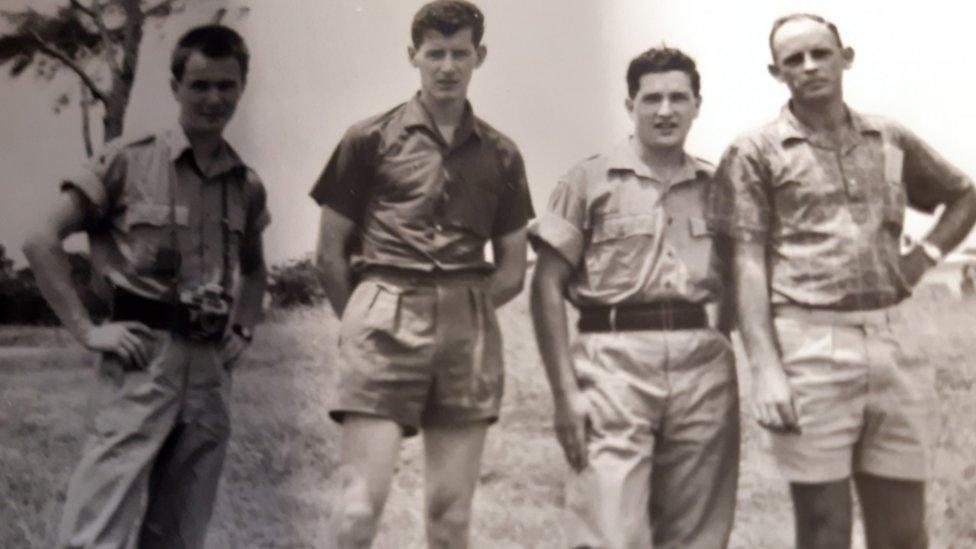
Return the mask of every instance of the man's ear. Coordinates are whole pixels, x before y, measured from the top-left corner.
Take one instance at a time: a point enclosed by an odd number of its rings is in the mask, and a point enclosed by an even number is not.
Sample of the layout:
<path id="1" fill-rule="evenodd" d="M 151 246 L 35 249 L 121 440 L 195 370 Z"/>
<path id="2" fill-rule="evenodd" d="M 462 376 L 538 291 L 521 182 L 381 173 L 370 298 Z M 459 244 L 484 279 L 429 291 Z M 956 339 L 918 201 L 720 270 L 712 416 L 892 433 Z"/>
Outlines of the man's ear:
<path id="1" fill-rule="evenodd" d="M 782 82 L 781 77 L 781 73 L 779 67 L 774 63 L 770 63 L 767 67 L 768 73 L 776 80 Z"/>
<path id="2" fill-rule="evenodd" d="M 849 69 L 854 61 L 855 53 L 854 49 L 850 47 L 846 47 L 842 50 L 841 55 L 845 62 L 845 69 Z"/>
<path id="3" fill-rule="evenodd" d="M 628 96 L 625 100 L 624 104 L 629 116 L 633 117 L 634 103 L 634 98 Z"/>
<path id="4" fill-rule="evenodd" d="M 412 66 L 417 67 L 417 64 L 415 60 L 415 57 L 417 53 L 417 49 L 412 45 L 408 45 L 407 51 L 408 55 L 408 60 Z"/>
<path id="5" fill-rule="evenodd" d="M 475 66 L 479 68 L 484 61 L 487 55 L 487 50 L 486 46 L 482 44 L 477 47 L 476 50 L 477 61 Z"/>
<path id="6" fill-rule="evenodd" d="M 175 77 L 171 77 L 170 82 L 171 91 L 175 94 L 176 94 L 179 86 L 179 82 Z"/>

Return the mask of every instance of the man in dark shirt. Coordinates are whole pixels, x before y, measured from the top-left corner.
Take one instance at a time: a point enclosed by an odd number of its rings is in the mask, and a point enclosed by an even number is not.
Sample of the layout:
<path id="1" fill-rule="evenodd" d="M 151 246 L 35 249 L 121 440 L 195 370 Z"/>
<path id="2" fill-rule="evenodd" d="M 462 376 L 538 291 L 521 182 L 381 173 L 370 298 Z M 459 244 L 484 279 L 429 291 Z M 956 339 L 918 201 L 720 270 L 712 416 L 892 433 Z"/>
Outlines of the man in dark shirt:
<path id="1" fill-rule="evenodd" d="M 851 545 L 851 479 L 861 499 L 868 548 L 926 548 L 924 485 L 926 465 L 926 414 L 931 404 L 931 364 L 906 359 L 903 345 L 894 331 L 898 305 L 926 271 L 965 237 L 976 219 L 976 194 L 969 178 L 947 162 L 910 131 L 889 119 L 857 113 L 844 103 L 842 78 L 853 62 L 854 50 L 843 46 L 837 27 L 817 15 L 794 14 L 775 21 L 769 39 L 772 56 L 769 72 L 790 89 L 791 98 L 776 120 L 735 140 L 725 154 L 716 175 L 726 192 L 716 193 L 715 216 L 735 239 L 734 263 L 736 299 L 744 342 L 752 364 L 755 418 L 769 433 L 772 453 L 792 489 L 798 548 L 843 548 Z M 906 204 L 928 213 L 943 204 L 944 212 L 920 244 L 902 255 L 899 245 Z"/>
<path id="2" fill-rule="evenodd" d="M 502 392 L 502 345 L 494 310 L 521 291 L 526 265 L 526 224 L 532 213 L 521 157 L 513 142 L 474 116 L 466 97 L 470 77 L 485 58 L 483 14 L 469 2 L 446 0 L 424 5 L 414 18 L 409 58 L 421 75 L 421 91 L 405 104 L 352 126 L 341 141 L 310 194 L 322 207 L 318 260 L 326 293 L 341 319 L 338 402 L 330 415 L 342 424 L 341 479 L 335 508 L 337 547 L 369 547 L 389 489 L 402 437 L 423 430 L 427 473 L 427 533 L 430 547 L 463 547 L 467 544 L 470 509 L 488 425 L 497 419 Z M 492 243 L 494 263 L 484 260 L 486 242 Z"/>

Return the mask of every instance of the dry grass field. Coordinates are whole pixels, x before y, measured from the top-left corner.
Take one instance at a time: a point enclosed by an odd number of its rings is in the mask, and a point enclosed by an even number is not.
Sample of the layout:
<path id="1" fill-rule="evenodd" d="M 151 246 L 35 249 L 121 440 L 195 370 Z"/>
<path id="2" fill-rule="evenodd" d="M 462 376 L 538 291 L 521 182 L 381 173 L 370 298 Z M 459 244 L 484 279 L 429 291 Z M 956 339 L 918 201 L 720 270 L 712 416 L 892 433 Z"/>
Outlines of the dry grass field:
<path id="1" fill-rule="evenodd" d="M 234 433 L 208 543 L 208 548 L 328 548 L 328 529 L 337 451 L 337 430 L 324 413 L 332 394 L 336 319 L 320 308 L 275 314 L 260 328 L 250 359 L 235 372 Z M 5 328 L 0 331 L 0 548 L 52 547 L 52 527 L 57 521 L 66 482 L 81 447 L 91 359 L 59 329 Z M 476 500 L 472 538 L 475 548 L 562 548 L 559 526 L 565 463 L 550 430 L 551 402 L 534 342 L 524 295 L 500 312 L 506 342 L 507 380 L 503 420 L 491 431 Z M 917 360 L 932 360 L 937 367 L 938 398 L 933 425 L 936 447 L 932 460 L 933 477 L 928 494 L 929 522 L 933 549 L 976 549 L 976 313 L 976 301 L 930 296 L 909 302 L 903 337 L 917 347 Z M 786 491 L 763 452 L 762 434 L 746 413 L 737 522 L 731 546 L 740 549 L 784 548 L 792 545 L 792 521 Z M 423 548 L 421 489 L 422 478 L 419 442 L 407 441 L 376 548 Z M 743 393 L 748 389 L 748 375 L 740 363 Z M 864 547 L 859 534 L 855 547 Z"/>

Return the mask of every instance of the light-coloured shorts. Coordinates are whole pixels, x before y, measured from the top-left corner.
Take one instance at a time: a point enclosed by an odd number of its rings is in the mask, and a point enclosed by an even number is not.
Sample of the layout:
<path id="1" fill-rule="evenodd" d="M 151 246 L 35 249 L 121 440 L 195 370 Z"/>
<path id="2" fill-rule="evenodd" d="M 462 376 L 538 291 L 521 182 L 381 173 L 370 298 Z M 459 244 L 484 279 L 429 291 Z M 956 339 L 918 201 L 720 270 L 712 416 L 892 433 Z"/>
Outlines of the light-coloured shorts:
<path id="1" fill-rule="evenodd" d="M 581 333 L 571 349 L 578 381 L 589 405 L 590 428 L 587 438 L 588 466 L 568 480 L 566 497 L 567 517 L 565 525 L 567 547 L 601 549 L 653 548 L 658 549 L 715 549 L 725 547 L 732 529 L 738 473 L 739 439 L 738 390 L 731 345 L 725 336 L 712 329 L 602 332 Z"/>
<path id="2" fill-rule="evenodd" d="M 926 476 L 926 433 L 934 396 L 933 369 L 924 361 L 905 352 L 906 337 L 895 329 L 899 320 L 897 309 L 862 312 L 837 312 L 790 307 L 777 308 L 774 323 L 782 360 L 798 411 L 801 434 L 769 433 L 772 453 L 785 479 L 799 483 L 822 483 L 848 478 L 854 471 L 907 480 L 923 480 Z"/>
<path id="3" fill-rule="evenodd" d="M 345 309 L 340 333 L 338 403 L 329 413 L 339 423 L 348 412 L 391 418 L 403 427 L 405 436 L 415 435 L 422 426 L 459 424 L 497 420 L 503 389 L 503 372 L 501 335 L 487 288 L 487 276 L 478 274 L 460 275 L 368 274 L 356 287 Z"/>

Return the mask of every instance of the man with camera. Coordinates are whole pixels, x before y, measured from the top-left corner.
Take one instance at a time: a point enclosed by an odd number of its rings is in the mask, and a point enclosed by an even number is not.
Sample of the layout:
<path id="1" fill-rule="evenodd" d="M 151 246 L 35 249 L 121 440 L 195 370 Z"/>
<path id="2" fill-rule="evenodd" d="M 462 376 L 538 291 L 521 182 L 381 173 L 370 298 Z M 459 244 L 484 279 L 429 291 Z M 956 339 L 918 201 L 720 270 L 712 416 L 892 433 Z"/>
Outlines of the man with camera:
<path id="1" fill-rule="evenodd" d="M 192 29 L 180 39 L 171 57 L 171 89 L 180 107 L 178 126 L 137 140 L 119 140 L 91 159 L 85 168 L 61 184 L 62 191 L 27 239 L 23 249 L 45 297 L 64 325 L 85 347 L 100 354 L 92 405 L 95 413 L 84 452 L 68 487 L 57 547 L 203 547 L 230 431 L 229 409 L 230 369 L 250 341 L 252 328 L 260 314 L 266 284 L 261 233 L 270 221 L 263 184 L 221 137 L 245 86 L 249 55 L 243 40 L 235 31 L 215 24 Z M 90 317 L 72 284 L 62 240 L 76 231 L 88 233 L 95 291 L 112 304 L 109 318 L 99 323 Z"/>

